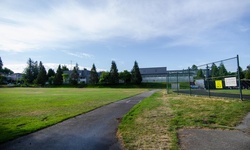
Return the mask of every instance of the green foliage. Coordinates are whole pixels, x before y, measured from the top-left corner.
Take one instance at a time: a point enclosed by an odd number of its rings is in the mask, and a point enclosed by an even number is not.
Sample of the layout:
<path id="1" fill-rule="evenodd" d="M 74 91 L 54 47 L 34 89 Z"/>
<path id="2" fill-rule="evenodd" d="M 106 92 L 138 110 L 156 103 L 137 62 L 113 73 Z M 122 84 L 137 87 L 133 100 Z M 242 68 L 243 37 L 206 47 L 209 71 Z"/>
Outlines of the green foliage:
<path id="1" fill-rule="evenodd" d="M 109 74 L 109 84 L 115 84 L 119 83 L 119 75 L 117 67 L 115 61 L 112 61 L 111 66 L 111 68 Z"/>
<path id="2" fill-rule="evenodd" d="M 8 68 L 4 67 L 0 72 L 4 74 L 9 75 L 13 74 L 14 72 Z"/>
<path id="3" fill-rule="evenodd" d="M 198 70 L 198 67 L 196 65 L 192 65 L 191 69 L 194 70 Z"/>
<path id="4" fill-rule="evenodd" d="M 73 69 L 73 70 L 70 76 L 70 83 L 73 85 L 77 85 L 78 83 L 79 74 L 78 73 L 78 66 L 76 65 Z"/>
<path id="5" fill-rule="evenodd" d="M 97 84 L 99 80 L 98 74 L 96 70 L 95 64 L 94 63 L 90 72 L 90 83 L 93 84 Z"/>
<path id="6" fill-rule="evenodd" d="M 142 78 L 139 68 L 138 64 L 135 60 L 134 65 L 131 72 L 131 82 L 134 84 L 141 84 L 142 80 Z"/>
<path id="7" fill-rule="evenodd" d="M 69 71 L 69 70 L 66 65 L 63 65 L 62 67 L 62 71 Z"/>
<path id="8" fill-rule="evenodd" d="M 25 83 L 29 84 L 33 84 L 35 79 L 36 79 L 38 75 L 38 71 L 39 69 L 37 63 L 37 61 L 33 61 L 30 57 L 27 63 L 27 66 L 24 71 L 23 79 L 25 82 Z"/>
<path id="9" fill-rule="evenodd" d="M 246 74 L 245 72 L 245 77 L 246 79 L 250 79 L 250 64 L 248 67 L 247 65 Z"/>
<path id="10" fill-rule="evenodd" d="M 217 65 L 213 63 L 211 68 L 212 72 L 211 70 L 212 73 L 211 74 L 212 78 L 215 78 L 219 76 L 219 70 L 217 66 L 215 66 Z"/>
<path id="11" fill-rule="evenodd" d="M 55 74 L 55 73 L 53 69 L 49 69 L 48 72 L 48 78 L 56 75 Z"/>
<path id="12" fill-rule="evenodd" d="M 204 79 L 205 77 L 203 73 L 202 69 L 199 69 L 197 72 L 197 73 L 196 79 Z"/>
<path id="13" fill-rule="evenodd" d="M 59 65 L 57 71 L 55 75 L 54 82 L 53 80 L 55 86 L 56 85 L 62 85 L 63 83 L 63 79 L 62 75 L 63 73 L 61 69 L 61 65 Z"/>
<path id="14" fill-rule="evenodd" d="M 40 60 L 39 67 L 39 73 L 36 80 L 36 84 L 38 84 L 44 86 L 48 78 L 47 79 L 47 74 L 46 70 L 41 61 Z"/>
<path id="15" fill-rule="evenodd" d="M 225 67 L 223 63 L 222 62 L 218 68 L 218 76 L 224 77 L 228 75 L 228 72 Z"/>
<path id="16" fill-rule="evenodd" d="M 126 70 L 124 70 L 124 71 L 119 73 L 119 79 L 123 80 L 125 84 L 127 84 L 131 82 L 131 73 Z"/>
<path id="17" fill-rule="evenodd" d="M 3 63 L 0 56 L 0 73 L 2 71 L 3 67 Z"/>
<path id="18" fill-rule="evenodd" d="M 99 83 L 103 84 L 107 84 L 109 81 L 109 72 L 107 72 L 103 71 L 100 76 Z"/>

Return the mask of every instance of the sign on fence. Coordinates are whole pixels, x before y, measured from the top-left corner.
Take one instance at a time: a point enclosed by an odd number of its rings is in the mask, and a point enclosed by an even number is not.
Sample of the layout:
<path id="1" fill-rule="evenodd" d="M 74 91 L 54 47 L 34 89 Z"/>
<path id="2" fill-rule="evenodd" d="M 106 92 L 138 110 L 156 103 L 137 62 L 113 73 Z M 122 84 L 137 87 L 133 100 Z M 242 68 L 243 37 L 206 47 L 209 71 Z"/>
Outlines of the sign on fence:
<path id="1" fill-rule="evenodd" d="M 217 90 L 218 89 L 222 89 L 223 88 L 222 81 L 223 80 L 216 80 L 215 82 Z"/>
<path id="2" fill-rule="evenodd" d="M 237 84 L 236 77 L 232 77 L 228 78 L 225 78 L 225 86 L 229 87 L 232 86 L 237 86 Z"/>

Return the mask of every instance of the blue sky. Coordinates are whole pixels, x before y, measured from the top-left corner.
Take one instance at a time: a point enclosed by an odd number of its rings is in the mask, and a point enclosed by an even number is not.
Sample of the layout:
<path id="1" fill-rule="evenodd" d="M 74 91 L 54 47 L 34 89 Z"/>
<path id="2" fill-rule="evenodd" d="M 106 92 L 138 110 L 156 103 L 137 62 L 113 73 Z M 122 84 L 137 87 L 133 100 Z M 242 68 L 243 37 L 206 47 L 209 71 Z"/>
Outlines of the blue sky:
<path id="1" fill-rule="evenodd" d="M 85 68 L 90 69 L 94 62 L 99 71 L 110 69 L 112 59 L 116 62 L 119 71 L 130 70 L 133 66 L 135 59 L 141 68 L 150 67 L 166 67 L 170 70 L 175 69 L 184 69 L 194 64 L 199 65 L 228 58 L 235 57 L 238 53 L 240 57 L 240 64 L 244 70 L 250 63 L 250 0 L 181 0 L 112 0 L 45 0 L 41 1 L 27 0 L 0 0 L 0 56 L 5 66 L 11 69 L 15 72 L 22 72 L 26 65 L 28 58 L 38 61 L 42 61 L 46 68 L 51 68 L 56 69 L 59 64 L 66 65 L 70 68 L 72 64 L 79 63 L 80 69 Z"/>

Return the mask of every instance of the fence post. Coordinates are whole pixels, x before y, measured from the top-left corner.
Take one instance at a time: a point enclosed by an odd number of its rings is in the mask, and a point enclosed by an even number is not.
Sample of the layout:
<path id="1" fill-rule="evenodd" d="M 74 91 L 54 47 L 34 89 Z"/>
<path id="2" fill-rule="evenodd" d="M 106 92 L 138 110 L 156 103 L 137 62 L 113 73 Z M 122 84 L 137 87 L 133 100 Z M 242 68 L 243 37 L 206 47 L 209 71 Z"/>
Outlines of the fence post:
<path id="1" fill-rule="evenodd" d="M 166 82 L 167 94 L 169 94 L 169 85 L 168 87 L 169 81 L 169 72 L 167 72 L 166 78 Z"/>
<path id="2" fill-rule="evenodd" d="M 178 76 L 178 70 L 177 72 L 177 93 L 179 96 L 179 88 L 178 83 L 179 85 Z"/>
<path id="3" fill-rule="evenodd" d="M 190 67 L 188 67 L 188 71 L 189 79 L 189 91 L 191 97 L 191 86 L 190 82 L 191 84 L 190 79 Z"/>
<path id="4" fill-rule="evenodd" d="M 237 55 L 237 68 L 238 72 L 237 70 L 238 75 L 238 79 L 239 89 L 240 95 L 240 99 L 243 100 L 242 89 L 241 85 L 240 72 L 240 68 L 239 59 L 239 55 Z"/>

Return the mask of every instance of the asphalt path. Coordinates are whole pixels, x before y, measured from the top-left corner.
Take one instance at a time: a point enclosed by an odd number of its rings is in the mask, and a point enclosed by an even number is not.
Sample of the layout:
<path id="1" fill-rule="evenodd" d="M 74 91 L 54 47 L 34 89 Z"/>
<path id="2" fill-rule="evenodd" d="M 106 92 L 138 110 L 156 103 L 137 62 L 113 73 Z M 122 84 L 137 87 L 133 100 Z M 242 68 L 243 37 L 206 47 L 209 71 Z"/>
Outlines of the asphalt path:
<path id="1" fill-rule="evenodd" d="M 224 93 L 210 92 L 210 96 L 218 97 L 231 98 L 240 99 L 240 94 L 232 94 Z M 191 95 L 197 95 L 208 96 L 208 94 L 209 94 L 207 90 L 197 89 L 194 90 L 193 88 L 191 91 Z M 173 92 L 185 94 L 190 94 L 190 91 L 188 90 L 179 90 L 178 92 L 176 91 Z M 250 100 L 250 95 L 243 95 L 243 99 L 246 100 Z"/>
<path id="2" fill-rule="evenodd" d="M 152 91 L 146 92 L 133 97 L 116 102 L 102 107 L 85 114 L 77 116 L 57 124 L 41 130 L 5 143 L 0 145 L 1 150 L 5 149 L 22 150 L 47 150 L 51 149 L 56 150 L 63 149 L 72 150 L 70 149 L 79 150 L 77 149 L 86 150 L 100 150 L 98 149 L 107 150 L 105 149 L 118 150 L 122 148 L 116 136 L 117 129 L 120 119 L 136 104 L 145 98 L 148 97 L 158 90 L 154 90 Z"/>

